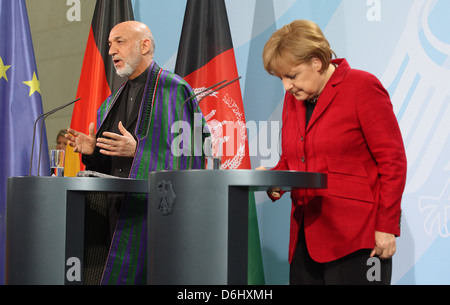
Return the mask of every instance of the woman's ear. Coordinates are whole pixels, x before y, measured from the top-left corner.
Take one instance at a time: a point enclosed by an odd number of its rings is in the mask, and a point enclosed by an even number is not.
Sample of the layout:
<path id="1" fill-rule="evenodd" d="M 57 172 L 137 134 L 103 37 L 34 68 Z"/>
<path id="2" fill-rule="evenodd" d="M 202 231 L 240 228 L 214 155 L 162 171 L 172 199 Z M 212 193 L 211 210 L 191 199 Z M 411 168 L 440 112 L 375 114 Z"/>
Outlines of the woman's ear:
<path id="1" fill-rule="evenodd" d="M 322 70 L 322 61 L 317 57 L 313 57 L 312 60 L 312 66 L 314 70 L 319 72 L 320 71 Z"/>

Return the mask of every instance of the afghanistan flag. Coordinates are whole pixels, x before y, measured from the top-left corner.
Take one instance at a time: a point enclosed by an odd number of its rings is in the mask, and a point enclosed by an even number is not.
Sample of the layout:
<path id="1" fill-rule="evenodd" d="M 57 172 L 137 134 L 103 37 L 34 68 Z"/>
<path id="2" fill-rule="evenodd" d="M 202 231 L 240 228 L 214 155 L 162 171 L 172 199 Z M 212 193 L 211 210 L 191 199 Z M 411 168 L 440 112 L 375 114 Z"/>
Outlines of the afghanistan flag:
<path id="1" fill-rule="evenodd" d="M 38 165 L 42 176 L 50 176 L 48 146 L 45 125 L 41 128 L 42 120 L 37 124 L 36 139 L 33 150 L 32 145 L 34 122 L 43 112 L 40 87 L 26 5 L 24 0 L 0 0 L 0 35 L 2 42 L 0 46 L 0 124 L 2 132 L 0 139 L 0 284 L 4 284 L 5 268 L 5 245 L 7 185 L 7 178 L 12 177 L 32 175 L 38 174 Z M 30 168 L 32 150 L 33 166 Z M 39 163 L 39 150 L 41 148 L 41 158 Z"/>
<path id="2" fill-rule="evenodd" d="M 200 92 L 209 87 L 224 80 L 230 81 L 237 78 L 238 74 L 228 19 L 224 0 L 188 0 L 184 20 L 176 64 L 175 73 L 181 76 L 189 83 L 196 93 Z M 244 112 L 241 89 L 238 81 L 228 86 L 203 98 L 199 96 L 201 110 L 206 119 L 212 135 L 222 146 L 222 152 L 221 169 L 251 169 L 245 116 Z M 264 277 L 254 194 L 250 192 L 249 205 L 249 240 L 248 284 L 264 284 Z"/>
<path id="3" fill-rule="evenodd" d="M 88 39 L 77 93 L 77 97 L 82 98 L 81 101 L 75 104 L 70 128 L 88 134 L 88 129 L 91 122 L 97 123 L 97 110 L 106 99 L 116 89 L 125 81 L 116 74 L 111 57 L 108 53 L 109 49 L 108 41 L 110 30 L 117 24 L 124 21 L 134 20 L 132 8 L 131 0 L 97 0 Z M 84 166 L 80 161 L 81 155 L 73 152 L 73 147 L 67 146 L 66 159 L 65 176 L 76 176 L 79 170 L 84 170 Z"/>

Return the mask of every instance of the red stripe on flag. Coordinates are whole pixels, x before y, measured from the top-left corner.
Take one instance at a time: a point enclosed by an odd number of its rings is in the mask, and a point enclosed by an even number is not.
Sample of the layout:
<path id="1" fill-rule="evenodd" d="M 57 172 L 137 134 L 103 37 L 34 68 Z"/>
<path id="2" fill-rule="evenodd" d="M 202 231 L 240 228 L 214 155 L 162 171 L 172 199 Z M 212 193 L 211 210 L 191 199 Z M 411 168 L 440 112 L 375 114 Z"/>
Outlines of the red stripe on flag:
<path id="1" fill-rule="evenodd" d="M 97 117 L 97 110 L 103 102 L 111 93 L 106 77 L 103 59 L 97 47 L 93 33 L 92 28 L 90 30 L 82 68 L 77 94 L 78 97 L 83 99 L 75 104 L 72 116 L 71 127 L 73 129 L 88 134 L 89 125 L 92 121 L 96 125 Z M 66 176 L 74 176 L 78 171 L 86 169 L 80 161 L 79 168 L 70 169 L 70 163 L 79 163 L 73 158 L 81 158 L 81 155 L 76 154 L 69 150 L 66 159 Z"/>
<path id="2" fill-rule="evenodd" d="M 223 148 L 222 167 L 225 169 L 251 169 L 249 154 L 245 116 L 240 85 L 238 81 L 219 91 L 203 99 L 200 104 L 202 112 L 206 118 L 212 134 L 214 137 L 219 138 L 223 141 Z M 205 65 L 184 78 L 197 92 L 225 79 L 230 81 L 238 77 L 238 73 L 236 65 L 230 63 L 235 63 L 234 49 L 230 49 L 217 56 Z"/>
<path id="3" fill-rule="evenodd" d="M 76 104 L 74 108 L 72 119 L 71 128 L 87 133 L 89 124 L 92 122 L 96 123 L 98 109 L 106 98 L 112 94 L 106 79 L 105 68 L 103 59 L 96 45 L 92 30 L 92 28 L 90 31 L 84 59 L 77 93 L 77 97 L 82 98 L 85 102 Z"/>

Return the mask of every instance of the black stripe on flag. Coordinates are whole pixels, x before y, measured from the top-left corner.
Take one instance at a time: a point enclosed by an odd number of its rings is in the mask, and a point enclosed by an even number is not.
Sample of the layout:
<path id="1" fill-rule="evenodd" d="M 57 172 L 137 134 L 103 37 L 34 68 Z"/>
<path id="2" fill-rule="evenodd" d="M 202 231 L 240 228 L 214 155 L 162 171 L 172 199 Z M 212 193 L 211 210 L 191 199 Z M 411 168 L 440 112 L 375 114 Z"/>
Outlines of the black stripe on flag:
<path id="1" fill-rule="evenodd" d="M 218 55 L 233 48 L 228 18 L 226 12 L 225 2 L 216 0 L 188 0 L 184 20 L 175 69 L 175 73 L 183 77 L 188 75 L 202 67 Z M 198 55 L 192 58 L 192 54 Z"/>
<path id="2" fill-rule="evenodd" d="M 97 0 L 92 22 L 92 29 L 97 47 L 103 59 L 107 81 L 111 90 L 112 91 L 123 83 L 124 79 L 120 78 L 115 71 L 111 56 L 108 54 L 109 50 L 108 40 L 111 29 L 116 25 L 124 21 L 134 20 L 134 16 L 132 8 L 131 0 Z"/>

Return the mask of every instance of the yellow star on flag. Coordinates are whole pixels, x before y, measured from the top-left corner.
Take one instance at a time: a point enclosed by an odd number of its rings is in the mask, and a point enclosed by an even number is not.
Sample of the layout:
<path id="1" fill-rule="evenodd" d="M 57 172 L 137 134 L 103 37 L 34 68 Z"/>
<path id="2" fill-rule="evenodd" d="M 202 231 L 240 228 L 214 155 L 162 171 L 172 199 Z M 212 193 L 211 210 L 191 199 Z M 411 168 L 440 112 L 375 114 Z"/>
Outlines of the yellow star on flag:
<path id="1" fill-rule="evenodd" d="M 27 81 L 23 82 L 25 84 L 29 86 L 30 88 L 30 92 L 29 96 L 30 96 L 37 91 L 41 94 L 40 87 L 40 83 L 36 76 L 36 74 L 34 71 L 33 75 L 33 79 L 31 81 Z"/>
<path id="2" fill-rule="evenodd" d="M 6 81 L 8 81 L 7 77 L 6 72 L 11 66 L 8 66 L 4 65 L 2 58 L 0 56 L 0 81 L 3 78 L 5 78 Z"/>

